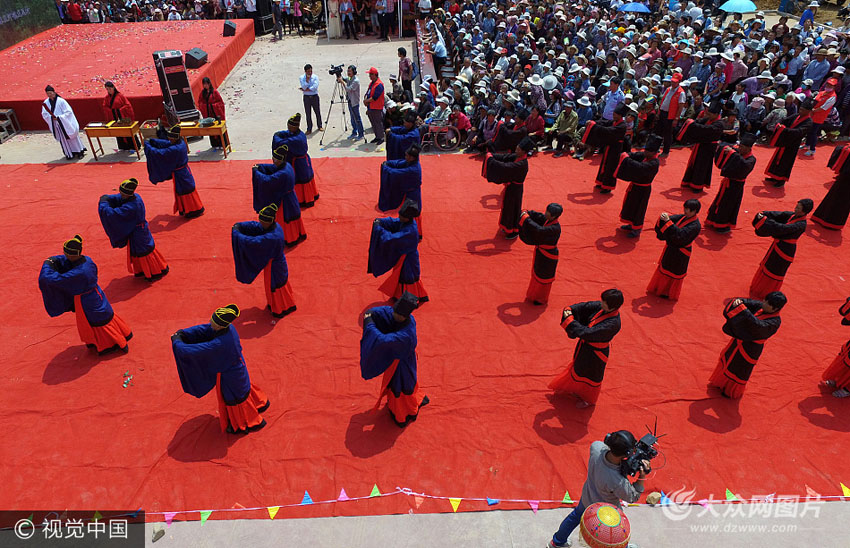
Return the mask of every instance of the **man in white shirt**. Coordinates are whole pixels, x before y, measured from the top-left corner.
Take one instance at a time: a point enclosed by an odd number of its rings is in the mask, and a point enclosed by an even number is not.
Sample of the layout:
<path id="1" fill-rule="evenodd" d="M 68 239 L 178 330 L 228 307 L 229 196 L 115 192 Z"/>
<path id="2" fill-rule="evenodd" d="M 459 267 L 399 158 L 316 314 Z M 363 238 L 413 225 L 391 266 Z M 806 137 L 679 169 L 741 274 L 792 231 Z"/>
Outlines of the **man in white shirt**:
<path id="1" fill-rule="evenodd" d="M 431 12 L 432 4 L 430 0 L 419 0 L 418 5 L 419 10 L 420 14 L 420 19 L 425 20 L 429 16 Z"/>
<path id="2" fill-rule="evenodd" d="M 318 131 L 323 131 L 322 119 L 320 111 L 320 105 L 318 93 L 319 79 L 313 72 L 312 65 L 306 64 L 304 67 L 304 74 L 300 76 L 300 89 L 303 94 L 303 101 L 307 123 L 307 128 L 306 135 L 311 134 L 313 125 L 312 118 L 312 113 L 315 112 L 318 127 Z"/>
<path id="3" fill-rule="evenodd" d="M 170 21 L 175 21 L 182 20 L 182 18 L 180 14 L 174 6 L 172 6 L 169 11 L 169 13 L 167 19 Z"/>

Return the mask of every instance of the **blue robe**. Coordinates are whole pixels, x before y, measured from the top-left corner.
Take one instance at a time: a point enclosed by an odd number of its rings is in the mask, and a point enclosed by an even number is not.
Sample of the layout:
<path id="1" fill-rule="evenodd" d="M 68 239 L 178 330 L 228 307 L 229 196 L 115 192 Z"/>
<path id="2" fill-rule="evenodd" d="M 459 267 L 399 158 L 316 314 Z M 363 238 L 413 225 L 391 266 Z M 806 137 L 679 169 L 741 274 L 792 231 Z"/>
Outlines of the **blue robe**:
<path id="1" fill-rule="evenodd" d="M 94 327 L 106 325 L 114 318 L 114 312 L 108 300 L 97 282 L 97 266 L 89 257 L 83 256 L 80 261 L 73 263 L 63 255 L 52 257 L 43 263 L 39 277 L 39 285 L 47 313 L 52 317 L 74 310 L 74 296 L 79 295 L 82 308 L 89 324 Z"/>
<path id="2" fill-rule="evenodd" d="M 305 134 L 300 131 L 294 133 L 287 130 L 283 130 L 275 133 L 273 137 L 272 148 L 273 151 L 283 144 L 288 145 L 288 150 L 286 162 L 293 166 L 297 183 L 306 183 L 310 181 L 314 178 L 313 170 L 310 158 L 308 154 L 308 143 Z"/>
<path id="3" fill-rule="evenodd" d="M 151 182 L 155 184 L 174 178 L 175 193 L 180 196 L 192 193 L 195 189 L 195 182 L 191 171 L 188 165 L 188 149 L 185 142 L 181 139 L 173 144 L 168 139 L 149 139 L 144 142 L 148 174 Z"/>
<path id="4" fill-rule="evenodd" d="M 405 198 L 409 198 L 415 201 L 421 207 L 421 188 L 422 178 L 421 165 L 418 161 L 409 165 L 406 160 L 401 160 L 389 160 L 382 163 L 378 204 L 380 211 L 387 211 L 395 209 L 401 206 Z"/>
<path id="5" fill-rule="evenodd" d="M 367 273 L 373 274 L 376 278 L 392 270 L 401 257 L 405 257 L 400 274 L 400 282 L 404 284 L 412 284 L 420 279 L 420 266 L 418 249 L 419 237 L 415 221 L 404 224 L 397 218 L 380 218 L 373 226 L 370 243 Z"/>
<path id="6" fill-rule="evenodd" d="M 124 200 L 121 194 L 104 195 L 98 205 L 98 211 L 102 225 L 108 237 L 113 248 L 123 248 L 129 244 L 131 256 L 142 257 L 151 253 L 155 248 L 155 244 L 145 217 L 145 206 L 141 196 L 135 195 L 128 200 Z"/>
<path id="7" fill-rule="evenodd" d="M 295 173 L 293 167 L 287 162 L 278 167 L 273 164 L 260 164 L 252 175 L 253 197 L 253 207 L 258 214 L 261 209 L 273 203 L 282 208 L 284 221 L 289 222 L 297 220 L 301 217 L 301 209 L 294 191 L 295 181 Z"/>
<path id="8" fill-rule="evenodd" d="M 250 392 L 250 379 L 242 353 L 241 343 L 236 329 L 232 326 L 216 332 L 210 324 L 202 324 L 180 330 L 172 339 L 172 347 L 182 387 L 185 393 L 201 398 L 213 389 L 216 385 L 217 374 L 221 373 L 221 388 L 222 396 L 226 404 L 233 405 L 240 403 L 246 399 Z"/>
<path id="9" fill-rule="evenodd" d="M 280 225 L 276 223 L 266 231 L 258 221 L 249 221 L 234 224 L 232 231 L 232 245 L 237 281 L 250 285 L 271 261 L 271 288 L 275 290 L 285 285 L 288 280 L 288 270 L 284 252 L 285 245 L 283 231 Z"/>
<path id="10" fill-rule="evenodd" d="M 404 160 L 406 151 L 412 144 L 421 144 L 421 136 L 419 128 L 413 128 L 409 130 L 402 125 L 391 127 L 386 139 L 386 144 L 387 160 Z"/>
<path id="11" fill-rule="evenodd" d="M 397 368 L 388 385 L 394 396 L 399 397 L 402 393 L 413 394 L 417 383 L 417 366 L 415 349 L 417 344 L 416 327 L 413 316 L 403 323 L 399 323 L 394 320 L 392 306 L 382 306 L 370 309 L 371 319 L 364 320 L 363 333 L 360 343 L 361 354 L 360 363 L 362 377 L 368 380 L 384 373 L 395 360 L 399 360 Z"/>

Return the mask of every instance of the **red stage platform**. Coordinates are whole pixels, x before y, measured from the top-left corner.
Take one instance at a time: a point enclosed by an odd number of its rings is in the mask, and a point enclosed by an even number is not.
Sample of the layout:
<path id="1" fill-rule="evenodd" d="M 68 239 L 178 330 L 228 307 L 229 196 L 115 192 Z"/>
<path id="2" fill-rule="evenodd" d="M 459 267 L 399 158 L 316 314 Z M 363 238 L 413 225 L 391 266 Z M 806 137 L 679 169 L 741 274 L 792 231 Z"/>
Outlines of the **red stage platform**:
<path id="1" fill-rule="evenodd" d="M 747 498 L 772 493 L 841 495 L 840 483 L 850 484 L 846 455 L 850 404 L 818 389 L 820 376 L 850 336 L 836 311 L 850 293 L 850 244 L 840 233 L 809 225 L 783 288 L 789 299 L 779 332 L 769 340 L 741 401 L 730 401 L 705 388 L 728 337 L 721 332 L 725 299 L 742 296 L 771 241 L 756 236 L 750 222 L 758 210 L 791 209 L 802 196 L 820 202 L 831 179 L 825 147 L 812 160 L 801 156 L 786 189 L 767 188 L 756 174 L 746 186 L 739 228 L 724 236 L 705 230 L 696 241 L 681 300 L 675 303 L 644 294 L 663 247 L 650 229 L 634 240 L 616 230 L 624 187 L 605 197 L 591 190 L 598 162 L 533 157 L 525 187 L 524 205 L 541 211 L 552 200 L 564 204 L 558 271 L 549 306 L 538 307 L 522 302 L 531 273 L 533 249 L 497 235 L 499 188 L 480 178 L 481 161 L 460 155 L 423 156 L 425 235 L 420 247 L 423 280 L 432 300 L 417 311 L 419 380 L 431 402 L 405 431 L 394 426 L 385 409 L 373 414 L 380 380 L 362 381 L 358 365 L 362 312 L 386 302 L 365 265 L 382 158 L 314 159 L 321 200 L 302 214 L 309 238 L 286 255 L 298 311 L 276 322 L 267 311 L 261 278 L 250 287 L 235 281 L 230 236 L 232 223 L 256 218 L 251 206 L 250 160 L 191 164 L 207 214 L 189 222 L 173 215 L 171 184 L 149 185 L 144 163 L 0 166 L 4 262 L 0 274 L 0 338 L 4 345 L 0 407 L 8 440 L 0 446 L 0 508 L 83 509 L 144 507 L 150 520 L 163 521 L 162 512 L 186 511 L 174 519 L 199 519 L 198 510 L 217 510 L 211 518 L 270 517 L 265 507 L 292 504 L 276 517 L 452 511 L 449 501 L 398 496 L 298 507 L 306 490 L 315 501 L 336 500 L 343 487 L 349 497 L 368 497 L 375 483 L 383 493 L 400 487 L 446 497 L 503 499 L 499 505 L 463 500 L 459 511 L 530 507 L 507 499 L 561 501 L 566 490 L 577 499 L 584 481 L 589 444 L 615 429 L 628 428 L 639 434 L 656 419 L 664 437 L 647 490 L 695 490 L 694 501 L 731 492 Z M 209 321 L 213 308 L 234 302 L 244 309 L 236 323 L 252 380 L 272 399 L 265 430 L 242 437 L 220 433 L 214 394 L 198 400 L 182 392 L 168 338 L 177 329 Z M 84 236 L 86 253 L 98 263 L 101 287 L 134 332 L 129 354 L 97 358 L 79 341 L 73 315 L 48 318 L 36 282 L 41 262 L 76 232 Z M 559 326 L 562 306 L 597 297 L 613 285 L 625 293 L 622 331 L 614 340 L 598 406 L 580 411 L 569 398 L 553 398 L 546 384 L 569 364 L 575 344 Z M 153 234 L 172 271 L 153 285 L 126 273 L 126 251 L 111 249 L 97 217 L 97 198 L 127 177 L 138 177 Z M 683 200 L 695 195 L 678 189 L 688 150 L 673 150 L 654 183 L 648 216 L 681 211 Z M 758 148 L 756 173 L 761 173 L 771 151 Z M 716 183 L 701 198 L 704 213 L 717 191 Z M 123 389 L 124 374 L 133 375 L 133 385 Z"/>
<path id="2" fill-rule="evenodd" d="M 235 20 L 237 31 L 234 37 L 222 37 L 222 20 L 209 21 L 185 21 L 87 25 L 61 25 L 41 33 L 0 52 L 0 65 L 9 77 L 0 79 L 0 108 L 14 108 L 24 129 L 33 130 L 47 129 L 40 112 L 45 97 L 44 88 L 48 83 L 70 103 L 82 127 L 89 122 L 103 120 L 101 101 L 106 93 L 102 83 L 110 81 L 131 100 L 138 120 L 157 118 L 162 112 L 162 97 L 152 57 L 153 51 L 178 49 L 185 52 L 194 47 L 199 47 L 208 53 L 209 62 L 200 68 L 187 71 L 196 100 L 201 89 L 203 76 L 208 76 L 218 86 L 254 41 L 252 20 Z"/>

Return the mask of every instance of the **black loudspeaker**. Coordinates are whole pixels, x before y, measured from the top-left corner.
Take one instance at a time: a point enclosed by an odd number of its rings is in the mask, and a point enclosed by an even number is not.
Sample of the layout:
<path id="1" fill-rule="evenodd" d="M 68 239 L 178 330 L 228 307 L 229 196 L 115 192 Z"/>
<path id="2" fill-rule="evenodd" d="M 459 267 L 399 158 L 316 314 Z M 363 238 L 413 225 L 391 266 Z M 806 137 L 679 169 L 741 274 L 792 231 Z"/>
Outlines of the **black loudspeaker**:
<path id="1" fill-rule="evenodd" d="M 236 24 L 230 20 L 226 20 L 224 23 L 223 32 L 223 36 L 227 37 L 230 36 L 235 36 L 236 30 Z"/>
<path id="2" fill-rule="evenodd" d="M 255 35 L 259 36 L 267 34 L 273 32 L 274 28 L 274 15 L 267 15 L 257 18 L 255 21 Z"/>
<path id="3" fill-rule="evenodd" d="M 195 105 L 185 66 L 183 53 L 179 50 L 155 51 L 153 57 L 166 109 L 170 111 L 181 120 L 196 120 L 201 117 Z"/>
<path id="4" fill-rule="evenodd" d="M 208 54 L 203 50 L 197 47 L 190 50 L 185 53 L 185 64 L 187 69 L 196 69 L 208 62 Z"/>
<path id="5" fill-rule="evenodd" d="M 272 15 L 272 4 L 271 0 L 256 0 L 257 16 L 261 17 Z"/>

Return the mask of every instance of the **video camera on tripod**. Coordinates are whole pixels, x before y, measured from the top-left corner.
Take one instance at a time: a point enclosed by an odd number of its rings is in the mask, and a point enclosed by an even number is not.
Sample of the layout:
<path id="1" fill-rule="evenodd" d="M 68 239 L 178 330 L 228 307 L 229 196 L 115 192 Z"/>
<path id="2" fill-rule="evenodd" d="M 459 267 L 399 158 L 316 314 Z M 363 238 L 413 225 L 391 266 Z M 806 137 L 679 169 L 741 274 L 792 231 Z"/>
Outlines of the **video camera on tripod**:
<path id="1" fill-rule="evenodd" d="M 657 435 L 657 417 L 654 427 L 652 431 L 646 426 L 648 433 L 635 443 L 633 448 L 628 454 L 627 458 L 620 463 L 620 471 L 623 476 L 627 477 L 637 475 L 642 469 L 647 473 L 651 471 L 651 468 L 643 466 L 642 461 L 650 461 L 655 458 L 659 453 L 655 446 L 663 435 Z"/>
<path id="2" fill-rule="evenodd" d="M 328 74 L 335 77 L 341 77 L 343 70 L 344 64 L 339 64 L 341 65 L 331 65 Z"/>

